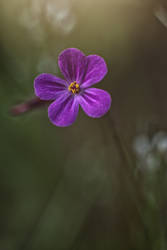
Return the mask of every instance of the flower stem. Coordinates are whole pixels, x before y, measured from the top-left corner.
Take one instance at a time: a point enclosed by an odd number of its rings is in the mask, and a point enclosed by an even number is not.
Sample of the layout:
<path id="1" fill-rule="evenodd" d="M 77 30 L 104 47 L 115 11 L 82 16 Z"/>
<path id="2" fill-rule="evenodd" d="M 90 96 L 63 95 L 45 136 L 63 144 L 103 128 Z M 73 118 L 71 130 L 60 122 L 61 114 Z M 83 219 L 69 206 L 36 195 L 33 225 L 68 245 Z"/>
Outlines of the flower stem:
<path id="1" fill-rule="evenodd" d="M 32 110 L 43 106 L 50 103 L 49 101 L 44 101 L 38 98 L 39 97 L 35 97 L 27 101 L 20 104 L 16 105 L 11 108 L 10 113 L 14 116 L 22 115 L 23 114 Z"/>
<path id="2" fill-rule="evenodd" d="M 123 164 L 126 165 L 126 169 L 130 171 L 127 171 L 125 172 L 130 174 L 126 176 L 130 179 L 131 190 L 133 190 L 133 192 L 131 194 L 133 199 L 140 218 L 141 218 L 141 222 L 143 226 L 143 230 L 146 242 L 147 242 L 148 246 L 150 246 L 151 242 L 150 231 L 145 221 L 145 218 L 143 214 L 143 208 L 144 210 L 143 203 L 141 206 L 141 202 L 145 201 L 145 197 L 141 197 L 140 191 L 139 193 L 136 186 L 137 181 L 138 181 L 136 177 L 137 177 L 134 173 L 134 166 L 136 165 L 132 157 L 131 158 L 128 152 L 124 146 L 122 142 L 122 140 L 117 130 L 114 120 L 111 115 L 110 113 L 107 118 L 108 118 L 109 124 L 112 129 L 111 128 L 112 133 L 112 137 L 115 142 L 118 152 L 121 158 Z M 135 196 L 134 194 L 135 192 Z"/>

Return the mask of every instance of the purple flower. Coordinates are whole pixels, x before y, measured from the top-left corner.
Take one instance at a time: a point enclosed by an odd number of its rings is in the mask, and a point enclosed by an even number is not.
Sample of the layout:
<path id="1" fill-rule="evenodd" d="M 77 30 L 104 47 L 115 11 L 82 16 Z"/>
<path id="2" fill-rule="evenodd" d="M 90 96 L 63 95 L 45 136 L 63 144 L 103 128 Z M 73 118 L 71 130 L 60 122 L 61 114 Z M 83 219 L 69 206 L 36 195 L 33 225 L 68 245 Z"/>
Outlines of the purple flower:
<path id="1" fill-rule="evenodd" d="M 99 57 L 101 56 L 93 55 L 86 56 L 79 50 L 74 48 L 70 48 L 63 51 L 59 56 L 58 63 L 61 71 L 64 76 L 65 80 L 51 74 L 44 73 L 36 77 L 34 82 L 35 94 L 42 100 L 50 101 L 53 100 L 48 109 L 48 114 L 49 118 L 54 125 L 62 127 L 70 126 L 76 119 L 80 105 L 84 111 L 87 115 L 94 118 L 98 118 L 102 116 L 109 110 L 111 103 L 111 97 L 109 93 L 103 90 L 95 88 L 89 88 L 94 84 L 99 82 L 103 79 L 107 72 L 107 66 L 103 58 Z"/>

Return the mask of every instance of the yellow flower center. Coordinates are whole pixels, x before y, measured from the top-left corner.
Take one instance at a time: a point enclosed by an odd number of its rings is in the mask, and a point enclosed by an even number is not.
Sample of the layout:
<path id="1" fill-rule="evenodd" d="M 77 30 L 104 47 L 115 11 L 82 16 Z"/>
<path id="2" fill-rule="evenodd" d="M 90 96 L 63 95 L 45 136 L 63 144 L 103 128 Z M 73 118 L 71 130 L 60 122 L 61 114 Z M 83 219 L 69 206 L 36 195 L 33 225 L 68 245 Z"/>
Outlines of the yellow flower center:
<path id="1" fill-rule="evenodd" d="M 68 90 L 72 92 L 74 94 L 79 93 L 80 89 L 79 84 L 75 81 L 73 82 L 69 85 Z"/>

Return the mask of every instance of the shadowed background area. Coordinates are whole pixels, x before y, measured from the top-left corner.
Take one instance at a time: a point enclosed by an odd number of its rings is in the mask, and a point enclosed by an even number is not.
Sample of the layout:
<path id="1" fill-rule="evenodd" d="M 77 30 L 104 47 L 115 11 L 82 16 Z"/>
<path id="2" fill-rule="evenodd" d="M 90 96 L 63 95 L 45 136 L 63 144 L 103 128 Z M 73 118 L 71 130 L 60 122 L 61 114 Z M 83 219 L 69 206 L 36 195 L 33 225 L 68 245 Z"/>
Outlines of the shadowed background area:
<path id="1" fill-rule="evenodd" d="M 166 96 L 167 90 L 167 3 L 162 0 L 150 0 L 146 1 L 132 0 L 17 0 L 1 0 L 0 7 L 0 131 L 0 249 L 5 250 L 115 250 L 167 250 L 167 119 L 166 112 L 167 100 Z M 97 86 L 110 92 L 113 99 L 111 110 L 102 119 L 92 119 L 88 117 L 80 110 L 77 120 L 70 128 L 59 128 L 52 125 L 48 119 L 46 106 L 20 116 L 11 116 L 10 109 L 15 105 L 26 101 L 34 97 L 33 82 L 34 77 L 43 72 L 52 73 L 61 76 L 57 63 L 57 58 L 62 49 L 73 47 L 81 49 L 85 54 L 97 54 L 102 56 L 107 62 L 109 73 Z"/>

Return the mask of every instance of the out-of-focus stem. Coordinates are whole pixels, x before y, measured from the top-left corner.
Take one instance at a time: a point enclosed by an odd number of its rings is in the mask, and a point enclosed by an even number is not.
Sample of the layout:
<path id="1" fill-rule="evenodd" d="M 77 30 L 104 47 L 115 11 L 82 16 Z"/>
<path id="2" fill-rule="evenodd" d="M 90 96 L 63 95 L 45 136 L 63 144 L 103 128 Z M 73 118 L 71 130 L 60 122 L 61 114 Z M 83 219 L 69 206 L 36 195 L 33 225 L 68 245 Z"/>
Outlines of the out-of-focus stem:
<path id="1" fill-rule="evenodd" d="M 11 108 L 10 112 L 13 116 L 17 116 L 30 111 L 34 109 L 38 108 L 50 103 L 49 101 L 45 101 L 41 100 L 37 97 L 35 97 L 27 101 L 20 104 L 16 105 Z"/>

